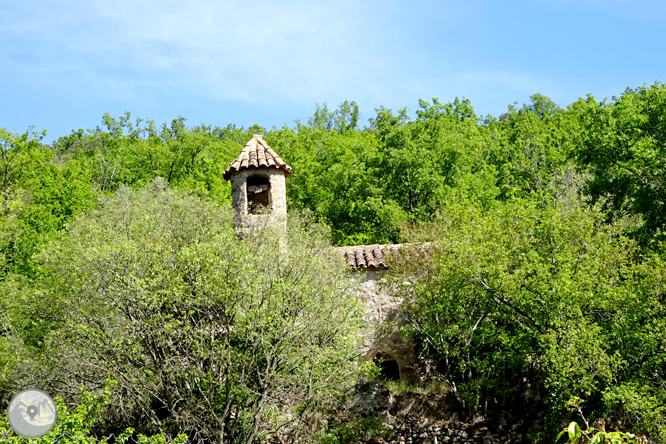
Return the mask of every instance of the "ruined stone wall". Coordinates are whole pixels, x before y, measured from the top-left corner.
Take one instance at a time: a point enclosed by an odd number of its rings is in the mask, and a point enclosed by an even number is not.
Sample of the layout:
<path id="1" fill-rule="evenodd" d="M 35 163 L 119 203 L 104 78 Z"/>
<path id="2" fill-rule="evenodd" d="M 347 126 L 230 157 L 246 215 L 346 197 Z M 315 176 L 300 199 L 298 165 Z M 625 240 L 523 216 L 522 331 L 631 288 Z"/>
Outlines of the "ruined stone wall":
<path id="1" fill-rule="evenodd" d="M 407 393 L 396 393 L 388 389 L 381 380 L 356 384 L 354 404 L 347 413 L 349 418 L 370 417 L 379 417 L 382 421 L 382 427 L 386 430 L 383 439 L 368 439 L 366 443 L 407 444 L 520 444 L 535 443 L 534 439 L 543 428 L 539 420 L 528 416 L 516 418 L 501 412 L 490 413 L 481 411 L 466 420 L 462 419 L 459 410 L 460 405 L 451 392 Z"/>
<path id="2" fill-rule="evenodd" d="M 356 281 L 355 294 L 363 304 L 365 311 L 364 318 L 363 343 L 358 350 L 365 359 L 372 360 L 379 354 L 394 359 L 398 365 L 400 372 L 400 379 L 411 380 L 415 379 L 415 357 L 413 345 L 402 337 L 398 331 L 405 323 L 396 315 L 402 302 L 401 298 L 393 296 L 381 283 L 386 270 L 372 270 L 370 271 L 351 272 L 351 278 Z"/>

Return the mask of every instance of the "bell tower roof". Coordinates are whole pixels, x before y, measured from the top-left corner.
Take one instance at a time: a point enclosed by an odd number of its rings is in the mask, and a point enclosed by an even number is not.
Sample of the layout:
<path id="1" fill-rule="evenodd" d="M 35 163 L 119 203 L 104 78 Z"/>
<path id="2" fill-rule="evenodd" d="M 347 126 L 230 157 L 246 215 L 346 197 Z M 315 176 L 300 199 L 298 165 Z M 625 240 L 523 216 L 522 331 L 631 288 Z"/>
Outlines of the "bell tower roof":
<path id="1" fill-rule="evenodd" d="M 286 178 L 291 174 L 292 168 L 284 162 L 276 152 L 265 142 L 260 134 L 254 134 L 250 140 L 241 151 L 237 158 L 233 161 L 223 174 L 224 180 L 229 180 L 232 173 L 246 169 L 257 168 L 270 168 L 283 169 Z"/>

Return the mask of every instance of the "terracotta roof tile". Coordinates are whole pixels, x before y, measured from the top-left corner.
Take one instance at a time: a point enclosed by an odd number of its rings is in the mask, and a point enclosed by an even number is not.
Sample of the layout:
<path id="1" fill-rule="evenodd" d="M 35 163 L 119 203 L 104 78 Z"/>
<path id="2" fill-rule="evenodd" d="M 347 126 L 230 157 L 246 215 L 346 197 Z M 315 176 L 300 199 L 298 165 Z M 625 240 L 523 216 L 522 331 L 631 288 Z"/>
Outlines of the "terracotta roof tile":
<path id="1" fill-rule="evenodd" d="M 271 147 L 263 140 L 261 135 L 255 134 L 252 138 L 241 151 L 237 158 L 233 161 L 223 174 L 224 180 L 229 180 L 232 173 L 251 168 L 265 167 L 276 168 L 284 170 L 286 176 L 292 173 L 292 168 L 283 161 Z"/>
<path id="2" fill-rule="evenodd" d="M 370 269 L 388 269 L 385 260 L 388 256 L 395 255 L 402 248 L 414 248 L 428 250 L 432 245 L 430 242 L 422 244 L 401 244 L 369 245 L 337 247 L 331 249 L 336 257 L 342 257 L 350 268 L 357 270 Z"/>
<path id="3" fill-rule="evenodd" d="M 333 248 L 334 254 L 342 256 L 348 265 L 354 269 L 387 269 L 384 258 L 388 253 L 384 251 L 384 249 L 390 249 L 391 245 L 373 245 L 367 246 L 363 245 L 361 246 L 355 246 L 339 247 Z"/>

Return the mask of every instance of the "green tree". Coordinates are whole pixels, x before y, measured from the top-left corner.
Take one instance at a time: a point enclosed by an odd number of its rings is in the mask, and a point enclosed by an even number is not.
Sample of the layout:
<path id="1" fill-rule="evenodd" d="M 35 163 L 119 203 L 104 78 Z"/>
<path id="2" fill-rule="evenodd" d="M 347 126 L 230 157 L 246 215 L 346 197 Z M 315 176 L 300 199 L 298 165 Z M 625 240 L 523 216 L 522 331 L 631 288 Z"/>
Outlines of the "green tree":
<path id="1" fill-rule="evenodd" d="M 0 128 L 0 187 L 2 195 L 2 201 L 1 216 L 6 218 L 16 214 L 19 209 L 24 205 L 27 200 L 25 194 L 29 191 L 30 187 L 38 177 L 43 164 L 51 158 L 49 151 L 44 148 L 40 141 L 46 134 L 46 132 L 36 133 L 33 127 L 21 135 L 15 134 Z"/>
<path id="2" fill-rule="evenodd" d="M 62 165 L 57 163 L 51 150 L 39 142 L 46 132 L 36 133 L 32 128 L 20 135 L 10 133 L 0 129 L 0 139 L 2 146 L 0 153 L 0 193 L 2 193 L 2 207 L 0 211 L 0 274 L 15 273 L 30 275 L 33 271 L 31 261 L 32 254 L 69 220 L 92 203 L 93 193 L 86 176 L 74 165 Z"/>
<path id="3" fill-rule="evenodd" d="M 359 111 L 358 105 L 353 101 L 343 101 L 335 112 L 329 112 L 326 102 L 323 106 L 316 105 L 315 115 L 308 119 L 308 127 L 321 130 L 335 130 L 341 132 L 357 129 L 358 125 Z"/>
<path id="4" fill-rule="evenodd" d="M 396 283 L 410 280 L 410 284 L 402 287 L 407 300 L 405 315 L 410 323 L 410 331 L 420 342 L 422 351 L 436 359 L 444 377 L 467 409 L 472 413 L 486 402 L 510 404 L 523 394 L 519 389 L 527 380 L 546 402 L 552 434 L 565 412 L 565 401 L 574 396 L 590 400 L 591 416 L 618 415 L 634 427 L 648 431 L 656 438 L 666 434 L 664 408 L 666 401 L 662 375 L 666 308 L 663 297 L 666 286 L 662 262 L 657 256 L 643 263 L 635 262 L 637 251 L 634 243 L 623 235 L 623 225 L 603 225 L 597 212 L 578 206 L 544 210 L 532 203 L 511 201 L 489 212 L 464 205 L 450 206 L 437 224 L 427 226 L 418 240 L 436 240 L 433 256 L 406 257 L 394 265 Z"/>
<path id="5" fill-rule="evenodd" d="M 77 164 L 79 169 L 85 172 L 95 189 L 101 192 L 114 192 L 121 184 L 134 188 L 146 185 L 156 177 L 163 177 L 175 188 L 181 189 L 222 202 L 230 201 L 230 184 L 222 178 L 223 171 L 249 138 L 249 134 L 230 125 L 225 128 L 206 126 L 186 127 L 184 117 L 179 117 L 159 127 L 151 120 L 136 119 L 133 123 L 129 112 L 117 118 L 104 114 L 102 128 L 87 131 L 79 130 L 54 142 L 53 148 L 61 162 L 68 164 Z"/>
<path id="6" fill-rule="evenodd" d="M 375 179 L 369 165 L 376 152 L 377 139 L 372 132 L 349 129 L 343 131 L 322 129 L 299 125 L 294 129 L 285 127 L 270 132 L 266 139 L 285 160 L 293 167 L 295 172 L 287 181 L 287 194 L 291 208 L 306 209 L 315 213 L 319 219 L 331 226 L 333 243 L 338 244 L 380 243 L 398 240 L 397 222 L 401 219 L 401 211 L 393 202 L 383 199 L 382 184 Z"/>
<path id="7" fill-rule="evenodd" d="M 656 245 L 664 239 L 666 219 L 666 116 L 666 85 L 658 82 L 649 87 L 643 85 L 635 90 L 629 89 L 620 97 L 610 101 L 597 102 L 591 95 L 585 101 L 581 100 L 578 106 L 585 109 L 582 120 L 585 129 L 584 142 L 576 153 L 579 162 L 589 167 L 593 175 L 587 186 L 587 191 L 594 202 L 600 202 L 613 218 L 628 214 L 639 216 L 642 220 L 640 227 L 635 233 L 644 245 Z"/>
<path id="8" fill-rule="evenodd" d="M 485 148 L 487 141 L 469 100 L 456 100 L 451 103 L 443 104 L 433 98 L 433 104 L 421 100 L 416 121 L 410 121 L 405 108 L 394 115 L 390 110 L 380 109 L 372 124 L 379 138 L 379 151 L 372 164 L 374 179 L 382 185 L 384 198 L 393 201 L 402 208 L 409 220 L 430 220 L 440 207 L 443 201 L 467 199 L 486 205 L 490 205 L 497 195 L 495 170 L 486 160 Z"/>
<path id="9" fill-rule="evenodd" d="M 134 193 L 125 187 L 103 201 L 91 214 L 77 219 L 59 239 L 48 244 L 39 257 L 42 271 L 32 289 L 20 289 L 24 310 L 37 318 L 56 321 L 44 333 L 53 365 L 42 366 L 41 380 L 59 389 L 58 380 L 95 387 L 109 374 L 119 382 L 109 414 L 116 424 L 131 424 L 144 431 L 174 434 L 181 431 L 195 437 L 209 437 L 224 442 L 252 442 L 277 429 L 305 433 L 308 416 L 324 410 L 351 382 L 355 334 L 359 319 L 358 302 L 343 289 L 342 269 L 322 253 L 324 239 L 313 224 L 292 223 L 285 242 L 282 234 L 265 231 L 250 239 L 239 240 L 231 226 L 230 211 L 206 200 L 170 191 L 164 179 Z M 51 373 L 58 368 L 66 369 L 65 373 Z"/>
<path id="10" fill-rule="evenodd" d="M 562 110 L 548 98 L 540 94 L 533 94 L 530 104 L 526 104 L 520 109 L 511 106 L 499 121 L 492 121 L 487 124 L 487 130 L 491 132 L 493 141 L 488 160 L 497 170 L 497 184 L 500 190 L 500 198 L 505 199 L 515 197 L 551 201 L 578 201 L 577 195 L 583 183 L 583 174 L 570 158 L 571 153 L 580 141 L 581 128 L 577 117 L 579 113 L 578 108 Z"/>

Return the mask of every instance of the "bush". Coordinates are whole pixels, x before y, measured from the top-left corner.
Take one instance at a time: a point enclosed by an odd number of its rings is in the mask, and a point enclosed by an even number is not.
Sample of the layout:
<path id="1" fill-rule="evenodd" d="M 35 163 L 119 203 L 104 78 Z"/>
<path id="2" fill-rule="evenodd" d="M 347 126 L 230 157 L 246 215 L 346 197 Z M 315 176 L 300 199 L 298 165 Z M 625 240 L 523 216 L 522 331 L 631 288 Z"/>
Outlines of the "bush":
<path id="1" fill-rule="evenodd" d="M 360 321 L 359 302 L 344 289 L 343 265 L 332 262 L 324 255 L 325 233 L 309 222 L 291 221 L 287 235 L 265 228 L 239 241 L 229 210 L 206 200 L 170 191 L 163 181 L 157 181 L 136 193 L 126 188 L 101 201 L 97 209 L 72 223 L 60 239 L 47 245 L 39 256 L 40 278 L 22 295 L 30 300 L 27 309 L 51 321 L 51 330 L 44 335 L 49 363 L 37 372 L 45 385 L 59 387 L 59 381 L 94 388 L 109 374 L 118 381 L 106 416 L 114 428 L 132 426 L 144 433 L 187 434 L 194 438 L 213 438 L 219 441 L 252 442 L 259 433 L 308 427 L 300 420 L 312 411 L 324 411 L 352 382 L 355 333 Z"/>
<path id="2" fill-rule="evenodd" d="M 109 403 L 111 391 L 110 390 L 115 383 L 111 381 L 104 386 L 100 394 L 94 395 L 88 392 L 81 392 L 81 403 L 71 411 L 66 407 L 61 397 L 54 398 L 58 414 L 58 419 L 50 432 L 42 437 L 29 439 L 16 435 L 10 427 L 5 416 L 0 417 L 0 439 L 7 444 L 19 443 L 24 444 L 28 442 L 42 444 L 87 444 L 104 443 L 108 441 L 109 437 L 96 438 L 91 433 L 91 428 L 103 421 L 102 410 Z M 129 428 L 115 439 L 115 443 L 121 444 L 126 442 L 131 436 L 137 444 L 154 444 L 166 442 L 166 437 L 162 435 L 156 435 L 149 437 L 143 435 L 133 436 L 134 429 Z M 177 444 L 186 442 L 186 436 L 182 435 L 172 442 Z"/>

